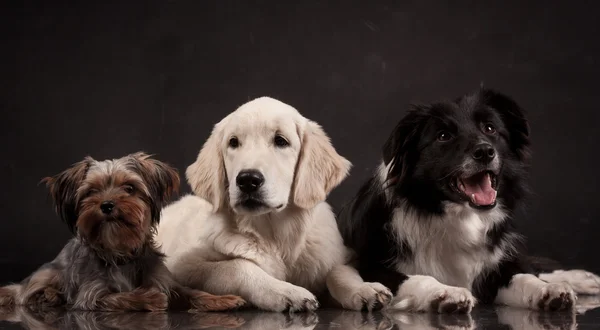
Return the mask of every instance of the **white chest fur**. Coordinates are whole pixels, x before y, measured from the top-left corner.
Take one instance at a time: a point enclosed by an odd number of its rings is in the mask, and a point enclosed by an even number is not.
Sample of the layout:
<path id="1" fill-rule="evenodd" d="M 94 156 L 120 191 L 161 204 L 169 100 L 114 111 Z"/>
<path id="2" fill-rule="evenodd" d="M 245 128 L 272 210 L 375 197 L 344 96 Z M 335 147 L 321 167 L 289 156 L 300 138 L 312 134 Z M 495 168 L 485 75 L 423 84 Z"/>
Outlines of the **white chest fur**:
<path id="1" fill-rule="evenodd" d="M 491 211 L 480 212 L 472 209 L 466 205 L 459 205 L 453 204 L 446 207 L 445 215 L 426 218 L 421 217 L 411 212 L 407 213 L 401 209 L 395 210 L 392 226 L 397 237 L 410 247 L 412 255 L 404 260 L 400 260 L 396 263 L 397 271 L 410 275 L 428 275 L 447 285 L 456 286 L 472 289 L 473 282 L 483 269 L 493 266 L 499 262 L 504 253 L 502 247 L 490 252 L 486 245 L 487 231 L 496 223 L 504 220 L 505 216 L 499 205 Z"/>

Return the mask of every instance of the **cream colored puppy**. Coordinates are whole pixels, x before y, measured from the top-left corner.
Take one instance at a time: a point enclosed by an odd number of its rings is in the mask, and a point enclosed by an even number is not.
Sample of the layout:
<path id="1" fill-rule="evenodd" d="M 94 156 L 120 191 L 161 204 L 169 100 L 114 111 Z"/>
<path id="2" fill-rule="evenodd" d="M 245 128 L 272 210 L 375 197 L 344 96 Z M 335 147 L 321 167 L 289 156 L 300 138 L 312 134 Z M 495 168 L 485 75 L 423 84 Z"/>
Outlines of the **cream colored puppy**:
<path id="1" fill-rule="evenodd" d="M 342 265 L 341 270 L 328 282 L 338 302 L 345 307 L 355 309 L 386 304 L 391 298 L 390 292 L 380 284 L 355 281 L 351 278 L 357 273 L 350 267 L 343 266 L 350 259 L 350 251 L 345 248 L 330 206 L 324 202 L 328 193 L 347 176 L 351 164 L 337 153 L 327 136 L 319 125 L 303 117 L 292 107 L 272 98 L 262 97 L 244 104 L 216 125 L 194 163 L 187 168 L 186 176 L 196 196 L 190 195 L 164 209 L 157 239 L 167 257 L 167 266 L 181 283 L 217 294 L 221 293 L 238 294 L 258 308 L 271 311 L 290 311 L 313 310 L 319 306 L 316 297 L 327 293 L 326 280 L 330 270 L 336 265 Z"/>

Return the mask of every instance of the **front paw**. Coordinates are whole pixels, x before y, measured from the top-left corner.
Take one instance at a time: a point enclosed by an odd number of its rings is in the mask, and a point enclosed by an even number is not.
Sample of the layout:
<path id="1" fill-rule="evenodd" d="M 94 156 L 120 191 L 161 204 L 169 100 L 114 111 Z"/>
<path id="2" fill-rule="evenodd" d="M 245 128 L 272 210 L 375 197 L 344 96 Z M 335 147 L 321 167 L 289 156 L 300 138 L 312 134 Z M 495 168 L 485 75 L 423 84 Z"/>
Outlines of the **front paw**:
<path id="1" fill-rule="evenodd" d="M 571 287 L 565 283 L 551 283 L 542 287 L 532 298 L 530 303 L 532 308 L 538 310 L 551 311 L 564 310 L 568 310 L 572 309 L 577 298 Z"/>
<path id="2" fill-rule="evenodd" d="M 150 289 L 143 291 L 139 292 L 140 300 L 143 304 L 143 309 L 149 311 L 162 311 L 167 310 L 168 306 L 168 296 L 164 293 L 158 290 L 154 289 Z"/>
<path id="3" fill-rule="evenodd" d="M 549 283 L 554 283 L 565 282 L 569 284 L 577 294 L 595 295 L 600 294 L 600 277 L 588 271 L 576 269 L 577 270 L 557 270 L 551 273 L 544 273 L 539 275 L 539 278 Z"/>
<path id="4" fill-rule="evenodd" d="M 389 304 L 393 296 L 390 290 L 386 287 L 379 283 L 375 283 L 365 282 L 351 295 L 351 305 L 344 305 L 345 308 L 356 310 L 368 310 L 368 311 L 381 309 Z"/>
<path id="5" fill-rule="evenodd" d="M 312 311 L 316 310 L 320 306 L 315 296 L 309 291 L 301 287 L 293 285 L 284 281 L 281 285 L 276 285 L 269 290 L 262 292 L 256 292 L 252 297 L 251 302 L 259 308 L 270 311 L 279 312 L 287 311 L 291 312 Z"/>
<path id="6" fill-rule="evenodd" d="M 189 297 L 192 309 L 191 307 L 190 312 L 200 312 L 223 311 L 236 309 L 245 305 L 246 301 L 242 298 L 238 296 L 234 295 L 213 295 L 205 292 L 199 291 L 192 291 L 193 293 Z"/>
<path id="7" fill-rule="evenodd" d="M 399 287 L 397 295 L 390 305 L 390 309 L 405 311 L 414 311 L 425 312 L 430 311 L 440 313 L 469 313 L 476 304 L 476 300 L 470 291 L 465 288 L 449 286 L 441 283 L 429 276 L 412 276 Z"/>

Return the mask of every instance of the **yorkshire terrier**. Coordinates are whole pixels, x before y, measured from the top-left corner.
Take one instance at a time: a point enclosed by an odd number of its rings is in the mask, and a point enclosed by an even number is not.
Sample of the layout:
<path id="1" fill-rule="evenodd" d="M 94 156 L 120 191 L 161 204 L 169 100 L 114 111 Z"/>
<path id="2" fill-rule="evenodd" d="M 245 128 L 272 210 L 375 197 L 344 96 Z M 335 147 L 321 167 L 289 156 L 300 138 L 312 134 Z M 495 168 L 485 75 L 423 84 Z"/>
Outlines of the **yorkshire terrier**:
<path id="1" fill-rule="evenodd" d="M 156 247 L 153 236 L 160 217 L 162 207 L 179 187 L 180 179 L 175 169 L 141 152 L 118 159 L 98 161 L 88 157 L 55 176 L 44 179 L 54 203 L 56 211 L 74 235 L 54 260 L 45 264 L 21 283 L 0 287 L 0 305 L 24 305 L 38 308 L 64 306 L 70 309 L 107 311 L 156 311 L 170 309 L 187 309 L 193 311 L 220 311 L 237 308 L 246 303 L 241 297 L 231 295 L 219 296 L 181 286 L 174 280 L 163 261 L 164 256 Z"/>

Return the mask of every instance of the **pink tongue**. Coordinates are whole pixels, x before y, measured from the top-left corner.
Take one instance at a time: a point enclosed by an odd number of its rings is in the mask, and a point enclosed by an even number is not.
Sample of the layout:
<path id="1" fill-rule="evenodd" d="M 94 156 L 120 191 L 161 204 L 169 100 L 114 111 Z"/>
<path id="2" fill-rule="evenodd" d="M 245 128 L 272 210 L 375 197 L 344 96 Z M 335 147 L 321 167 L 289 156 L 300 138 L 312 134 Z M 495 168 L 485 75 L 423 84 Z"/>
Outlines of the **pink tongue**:
<path id="1" fill-rule="evenodd" d="M 496 198 L 496 191 L 492 188 L 491 183 L 491 179 L 488 173 L 477 175 L 467 178 L 461 180 L 464 186 L 463 192 L 469 197 L 474 204 L 479 205 L 490 205 L 494 203 Z"/>

